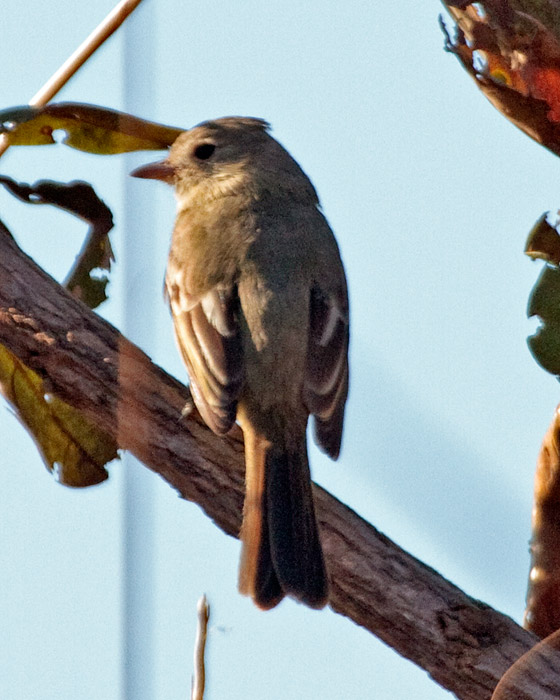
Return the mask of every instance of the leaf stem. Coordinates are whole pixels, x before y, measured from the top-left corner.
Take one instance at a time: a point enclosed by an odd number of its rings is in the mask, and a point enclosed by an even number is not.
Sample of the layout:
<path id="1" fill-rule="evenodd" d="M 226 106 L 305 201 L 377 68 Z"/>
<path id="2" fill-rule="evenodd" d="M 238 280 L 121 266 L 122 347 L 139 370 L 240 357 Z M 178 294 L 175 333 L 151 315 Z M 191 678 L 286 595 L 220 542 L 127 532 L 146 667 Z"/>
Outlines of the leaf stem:
<path id="1" fill-rule="evenodd" d="M 49 102 L 91 56 L 121 25 L 143 0 L 121 0 L 103 20 L 30 100 L 28 105 L 35 106 L 43 106 Z M 0 138 L 0 158 L 9 146 L 8 139 L 3 134 Z"/>

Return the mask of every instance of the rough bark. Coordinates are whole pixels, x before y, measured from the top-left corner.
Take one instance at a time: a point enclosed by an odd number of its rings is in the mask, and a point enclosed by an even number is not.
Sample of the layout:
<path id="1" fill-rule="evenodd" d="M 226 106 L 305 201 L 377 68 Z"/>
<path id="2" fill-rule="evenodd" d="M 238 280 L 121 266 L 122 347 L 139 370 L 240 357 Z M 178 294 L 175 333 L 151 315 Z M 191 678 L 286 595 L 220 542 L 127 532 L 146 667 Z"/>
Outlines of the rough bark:
<path id="1" fill-rule="evenodd" d="M 123 337 L 116 329 L 88 309 L 33 263 L 19 248 L 6 230 L 0 227 L 0 341 L 45 379 L 47 389 L 72 404 L 171 484 L 184 498 L 197 502 L 221 529 L 236 537 L 240 526 L 243 495 L 243 442 L 238 429 L 224 439 L 211 434 L 195 413 L 181 419 L 181 412 L 190 395 L 187 389 L 152 363 L 142 351 Z M 536 638 L 502 614 L 468 596 L 433 570 L 408 554 L 322 488 L 314 486 L 325 552 L 331 578 L 331 608 L 372 632 L 397 651 L 428 671 L 437 682 L 464 700 L 488 699 L 500 678 L 513 663 L 536 643 Z M 560 671 L 560 659 L 554 658 L 547 667 L 547 672 L 517 694 L 519 700 L 544 697 L 543 686 L 560 698 Z"/>

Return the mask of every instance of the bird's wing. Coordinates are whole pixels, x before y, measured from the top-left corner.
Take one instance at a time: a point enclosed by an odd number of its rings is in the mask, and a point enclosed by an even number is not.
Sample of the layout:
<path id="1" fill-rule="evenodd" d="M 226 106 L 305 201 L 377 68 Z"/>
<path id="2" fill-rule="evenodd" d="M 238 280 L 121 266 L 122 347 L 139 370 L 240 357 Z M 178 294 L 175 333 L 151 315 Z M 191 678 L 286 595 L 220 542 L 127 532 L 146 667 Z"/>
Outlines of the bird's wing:
<path id="1" fill-rule="evenodd" d="M 189 374 L 192 395 L 198 409 L 207 425 L 216 433 L 225 434 L 235 422 L 237 402 L 243 380 L 243 368 L 242 349 L 237 318 L 239 304 L 236 286 L 214 288 L 199 297 L 190 296 L 169 269 L 166 278 L 166 290 L 172 314 L 176 339 Z"/>
<path id="2" fill-rule="evenodd" d="M 314 427 L 316 440 L 319 446 L 334 459 L 338 456 L 341 442 L 345 403 L 348 391 L 348 359 L 349 325 L 348 299 L 345 283 L 341 283 L 337 288 L 326 293 L 318 287 L 312 288 L 310 302 L 310 318 L 306 373 L 304 387 L 304 401 L 308 409 L 315 417 Z"/>

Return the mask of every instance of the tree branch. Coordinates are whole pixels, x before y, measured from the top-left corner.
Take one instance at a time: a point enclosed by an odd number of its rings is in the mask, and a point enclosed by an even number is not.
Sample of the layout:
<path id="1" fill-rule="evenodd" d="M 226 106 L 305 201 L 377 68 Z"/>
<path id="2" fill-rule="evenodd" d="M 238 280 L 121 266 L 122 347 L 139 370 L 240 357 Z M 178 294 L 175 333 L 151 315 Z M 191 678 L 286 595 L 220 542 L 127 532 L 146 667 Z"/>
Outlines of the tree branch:
<path id="1" fill-rule="evenodd" d="M 223 438 L 211 434 L 194 411 L 187 419 L 180 414 L 190 395 L 187 389 L 157 366 L 138 348 L 59 285 L 20 250 L 7 230 L 0 224 L 0 342 L 45 379 L 46 388 L 74 406 L 178 490 L 184 498 L 197 502 L 222 530 L 236 537 L 240 528 L 244 486 L 243 442 L 240 429 Z M 430 568 L 402 550 L 344 504 L 315 485 L 318 514 L 331 582 L 331 608 L 372 632 L 404 656 L 421 666 L 439 683 L 464 700 L 488 699 L 503 673 L 538 640 L 496 610 L 468 596 Z M 538 677 L 515 697 L 519 700 L 538 698 L 544 683 L 560 697 L 560 659 L 548 665 L 548 675 Z"/>

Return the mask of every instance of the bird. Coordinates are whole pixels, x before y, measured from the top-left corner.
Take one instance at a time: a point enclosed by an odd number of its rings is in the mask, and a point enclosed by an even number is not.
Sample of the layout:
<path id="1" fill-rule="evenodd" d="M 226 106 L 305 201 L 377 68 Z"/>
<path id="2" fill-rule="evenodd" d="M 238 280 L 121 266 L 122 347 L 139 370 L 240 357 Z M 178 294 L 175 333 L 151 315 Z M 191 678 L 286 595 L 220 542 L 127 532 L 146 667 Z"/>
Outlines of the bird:
<path id="1" fill-rule="evenodd" d="M 224 117 L 200 123 L 177 137 L 164 160 L 140 166 L 130 174 L 136 177 L 160 180 L 174 186 L 177 210 L 165 276 L 165 291 L 171 312 L 177 344 L 188 373 L 193 400 L 206 425 L 219 436 L 228 433 L 237 421 L 243 431 L 245 447 L 245 495 L 240 539 L 242 543 L 238 585 L 240 593 L 251 597 L 259 609 L 273 609 L 286 595 L 316 610 L 328 603 L 329 582 L 315 510 L 306 441 L 307 420 L 312 416 L 316 444 L 334 460 L 339 456 L 348 388 L 349 307 L 347 282 L 338 244 L 321 208 L 316 190 L 303 170 L 282 145 L 271 136 L 268 122 L 254 117 Z"/>

